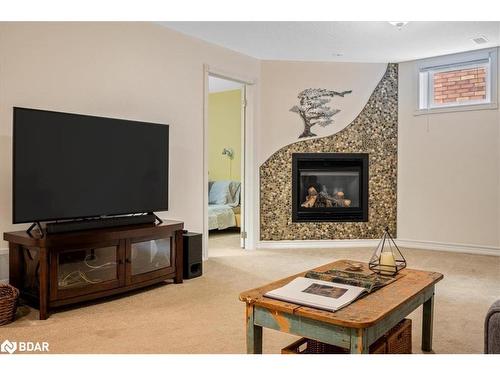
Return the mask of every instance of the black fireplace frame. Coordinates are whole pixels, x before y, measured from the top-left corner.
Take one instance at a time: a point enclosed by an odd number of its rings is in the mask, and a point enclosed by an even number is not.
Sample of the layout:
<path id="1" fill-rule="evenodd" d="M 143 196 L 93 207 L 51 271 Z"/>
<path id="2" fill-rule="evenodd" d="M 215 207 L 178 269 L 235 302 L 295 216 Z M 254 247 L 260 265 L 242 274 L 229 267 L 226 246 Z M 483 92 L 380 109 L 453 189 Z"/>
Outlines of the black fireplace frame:
<path id="1" fill-rule="evenodd" d="M 292 153 L 292 222 L 367 222 L 369 206 L 368 204 L 369 188 L 369 153 Z M 361 168 L 359 189 L 360 189 L 359 197 L 360 201 L 359 207 L 312 208 L 304 209 L 300 207 L 299 193 L 300 183 L 300 163 L 310 161 L 330 163 L 334 162 L 340 165 L 349 166 L 355 164 L 359 164 Z"/>

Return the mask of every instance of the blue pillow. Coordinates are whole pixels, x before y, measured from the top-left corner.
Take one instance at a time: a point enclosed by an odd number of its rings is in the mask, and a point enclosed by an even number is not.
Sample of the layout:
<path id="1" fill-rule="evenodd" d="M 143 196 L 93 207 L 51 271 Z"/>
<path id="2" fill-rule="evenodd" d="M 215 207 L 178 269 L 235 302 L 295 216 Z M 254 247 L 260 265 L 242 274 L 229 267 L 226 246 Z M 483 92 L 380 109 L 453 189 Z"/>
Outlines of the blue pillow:
<path id="1" fill-rule="evenodd" d="M 236 181 L 214 181 L 209 188 L 209 204 L 227 205 L 226 204 L 237 206 L 239 204 L 240 186 L 240 182 Z"/>

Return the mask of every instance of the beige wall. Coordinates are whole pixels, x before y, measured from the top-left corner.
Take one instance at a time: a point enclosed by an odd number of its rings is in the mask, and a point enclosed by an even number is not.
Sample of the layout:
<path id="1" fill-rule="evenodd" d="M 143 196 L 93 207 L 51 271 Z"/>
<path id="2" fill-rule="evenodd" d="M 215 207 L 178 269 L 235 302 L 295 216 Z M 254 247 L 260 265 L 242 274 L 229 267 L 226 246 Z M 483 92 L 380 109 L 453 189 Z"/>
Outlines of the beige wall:
<path id="1" fill-rule="evenodd" d="M 11 157 L 12 151 L 12 106 L 21 106 L 164 123 L 170 123 L 170 210 L 160 216 L 183 220 L 191 231 L 201 232 L 203 227 L 203 128 L 204 64 L 238 75 L 259 78 L 260 61 L 177 33 L 152 23 L 4 23 L 0 24 L 0 232 L 23 228 L 27 225 L 12 225 Z M 7 247 L 4 241 L 0 248 Z"/>
<path id="2" fill-rule="evenodd" d="M 223 180 L 230 180 L 241 181 L 241 144 L 242 140 L 241 135 L 242 102 L 241 89 L 211 93 L 209 94 L 208 103 L 208 120 L 209 124 L 208 141 L 208 169 L 210 181 Z M 222 154 L 223 148 L 231 148 L 234 152 L 232 160 L 228 156 Z"/>
<path id="3" fill-rule="evenodd" d="M 170 193 L 170 210 L 161 216 L 184 220 L 191 231 L 202 231 L 203 220 L 203 63 L 238 76 L 257 78 L 255 110 L 255 161 L 249 161 L 258 166 L 279 148 L 296 141 L 302 130 L 302 122 L 298 115 L 288 110 L 296 103 L 298 92 L 309 87 L 323 87 L 338 90 L 352 89 L 353 93 L 343 98 L 333 98 L 334 108 L 342 109 L 331 126 L 314 130 L 321 136 L 332 134 L 349 124 L 364 106 L 384 71 L 386 64 L 274 62 L 260 61 L 177 33 L 152 23 L 0 23 L 0 231 L 23 229 L 25 225 L 11 226 L 12 106 L 22 106 L 166 123 L 171 124 Z M 413 117 L 416 89 L 413 73 L 414 62 L 400 64 L 398 216 L 398 234 L 400 238 L 430 241 L 499 246 L 500 216 L 499 182 L 500 176 L 500 154 L 499 112 L 494 110 L 462 112 Z M 257 200 L 258 186 L 251 192 Z"/>
<path id="4" fill-rule="evenodd" d="M 361 111 L 386 70 L 387 64 L 348 63 L 289 62 L 283 61 L 263 61 L 261 77 L 261 126 L 259 130 L 258 161 L 259 166 L 275 152 L 286 145 L 299 141 L 298 136 L 303 132 L 303 121 L 297 113 L 290 112 L 290 108 L 298 102 L 297 95 L 306 88 L 324 88 L 337 91 L 352 90 L 352 94 L 342 97 L 334 97 L 330 103 L 331 108 L 342 110 L 333 117 L 335 123 L 323 128 L 317 126 L 313 128 L 313 132 L 319 136 L 326 136 L 336 133 L 346 127 Z"/>
<path id="5" fill-rule="evenodd" d="M 499 110 L 487 110 L 467 111 L 415 116 L 414 113 L 417 101 L 416 62 L 400 63 L 399 78 L 399 164 L 398 187 L 398 238 L 406 239 L 498 247 L 500 222 L 499 217 L 500 193 L 499 136 Z"/>

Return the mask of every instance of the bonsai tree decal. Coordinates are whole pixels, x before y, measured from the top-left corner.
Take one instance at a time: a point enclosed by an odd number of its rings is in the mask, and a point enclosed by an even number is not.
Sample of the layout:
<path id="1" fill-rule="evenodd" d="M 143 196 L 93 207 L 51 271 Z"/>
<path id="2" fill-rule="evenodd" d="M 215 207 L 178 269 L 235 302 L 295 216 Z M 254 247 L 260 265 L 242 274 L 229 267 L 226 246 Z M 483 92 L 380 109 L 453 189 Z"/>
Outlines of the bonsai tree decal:
<path id="1" fill-rule="evenodd" d="M 289 110 L 298 113 L 304 121 L 304 131 L 298 138 L 317 136 L 310 131 L 313 126 L 318 125 L 325 127 L 332 123 L 333 121 L 332 117 L 340 111 L 339 109 L 332 109 L 327 105 L 334 96 L 344 97 L 346 94 L 350 94 L 352 90 L 337 92 L 332 90 L 316 88 L 317 89 L 309 88 L 299 93 L 299 105 L 295 105 Z"/>

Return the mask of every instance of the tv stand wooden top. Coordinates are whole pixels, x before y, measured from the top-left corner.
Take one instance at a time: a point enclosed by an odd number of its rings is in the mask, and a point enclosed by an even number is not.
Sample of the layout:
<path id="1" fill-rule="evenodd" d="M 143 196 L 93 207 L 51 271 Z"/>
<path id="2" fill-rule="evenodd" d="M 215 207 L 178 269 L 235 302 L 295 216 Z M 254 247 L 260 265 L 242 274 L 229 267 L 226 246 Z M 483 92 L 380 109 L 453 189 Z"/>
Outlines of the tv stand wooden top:
<path id="1" fill-rule="evenodd" d="M 29 233 L 22 231 L 5 232 L 3 237 L 5 241 L 21 245 L 35 247 L 50 247 L 55 245 L 59 246 L 79 243 L 100 241 L 117 240 L 126 238 L 148 236 L 170 232 L 174 232 L 183 229 L 184 223 L 180 221 L 170 220 L 164 220 L 162 224 L 132 225 L 80 231 L 57 234 L 46 234 L 42 237 L 38 231 L 33 231 Z"/>

